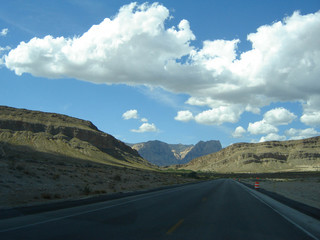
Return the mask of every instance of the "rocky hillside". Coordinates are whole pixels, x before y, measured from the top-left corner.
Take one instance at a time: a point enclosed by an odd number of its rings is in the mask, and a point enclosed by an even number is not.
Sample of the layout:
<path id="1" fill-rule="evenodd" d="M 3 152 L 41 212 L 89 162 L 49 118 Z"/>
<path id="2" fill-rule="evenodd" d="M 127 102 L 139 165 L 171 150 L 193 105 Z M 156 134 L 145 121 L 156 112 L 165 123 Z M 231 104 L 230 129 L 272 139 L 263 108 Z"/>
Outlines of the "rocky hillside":
<path id="1" fill-rule="evenodd" d="M 102 195 L 128 191 L 140 190 L 193 181 L 193 179 L 173 173 L 159 172 L 158 168 L 142 158 L 138 152 L 110 135 L 100 131 L 90 122 L 58 114 L 18 109 L 0 106 L 0 209 L 39 203 L 51 201 L 82 198 L 89 195 Z"/>
<path id="2" fill-rule="evenodd" d="M 180 167 L 184 169 L 219 172 L 268 172 L 291 171 L 320 171 L 320 137 L 307 138 L 309 139 L 286 141 L 274 141 L 259 143 L 237 143 L 225 148 L 218 152 L 194 159 L 186 165 Z"/>
<path id="3" fill-rule="evenodd" d="M 156 141 L 150 141 L 142 143 L 135 144 L 131 144 L 132 148 L 138 151 L 141 156 L 146 159 L 150 162 L 156 165 L 161 166 L 165 166 L 179 164 L 184 164 L 188 162 L 194 158 L 206 155 L 221 150 L 221 145 L 220 141 L 213 140 L 205 142 L 201 141 L 195 145 L 172 144 L 168 144 L 160 141 L 154 140 Z"/>
<path id="4" fill-rule="evenodd" d="M 68 158 L 79 159 L 103 163 L 111 165 L 144 168 L 150 168 L 151 166 L 148 162 L 141 158 L 137 151 L 110 135 L 98 130 L 91 122 L 63 115 L 52 113 L 47 113 L 0 106 L 0 158 L 14 158 L 20 156 L 32 158 Z"/>
<path id="5" fill-rule="evenodd" d="M 191 161 L 192 159 L 206 155 L 216 152 L 220 151 L 222 148 L 220 141 L 216 140 L 212 140 L 210 141 L 205 141 L 207 142 L 202 141 L 198 142 L 187 154 L 183 159 L 182 164 L 187 163 Z"/>
<path id="6" fill-rule="evenodd" d="M 169 145 L 169 144 L 159 141 L 149 141 L 147 142 L 138 144 L 133 146 L 133 149 L 136 149 L 142 157 L 150 162 L 159 166 L 164 166 L 168 165 L 175 164 L 177 160 L 174 154 Z"/>

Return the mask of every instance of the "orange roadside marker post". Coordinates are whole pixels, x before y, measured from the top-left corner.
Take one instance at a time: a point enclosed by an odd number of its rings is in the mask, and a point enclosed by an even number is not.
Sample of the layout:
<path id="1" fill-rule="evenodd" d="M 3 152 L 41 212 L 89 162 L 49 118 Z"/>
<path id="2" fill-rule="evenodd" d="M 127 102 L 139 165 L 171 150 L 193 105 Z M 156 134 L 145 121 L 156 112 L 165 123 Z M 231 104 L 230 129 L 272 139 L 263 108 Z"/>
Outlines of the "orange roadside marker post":
<path id="1" fill-rule="evenodd" d="M 260 189 L 259 183 L 259 179 L 257 176 L 256 180 L 257 179 L 254 186 L 255 189 L 258 190 Z"/>

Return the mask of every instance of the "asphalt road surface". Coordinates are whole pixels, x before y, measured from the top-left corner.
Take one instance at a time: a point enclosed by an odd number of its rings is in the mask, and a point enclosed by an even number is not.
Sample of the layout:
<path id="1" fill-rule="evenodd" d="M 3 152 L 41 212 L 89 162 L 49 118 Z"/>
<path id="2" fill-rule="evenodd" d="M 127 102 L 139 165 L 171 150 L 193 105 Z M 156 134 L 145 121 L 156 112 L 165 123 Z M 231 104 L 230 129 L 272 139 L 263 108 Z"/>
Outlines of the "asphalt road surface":
<path id="1" fill-rule="evenodd" d="M 300 239 L 319 239 L 314 235 L 284 216 L 269 205 L 255 197 L 246 187 L 232 180 L 221 179 L 143 194 L 105 202 L 98 203 L 44 213 L 0 220 L 0 240 L 24 239 L 102 239 L 106 240 L 115 239 L 206 239 L 282 239 Z"/>

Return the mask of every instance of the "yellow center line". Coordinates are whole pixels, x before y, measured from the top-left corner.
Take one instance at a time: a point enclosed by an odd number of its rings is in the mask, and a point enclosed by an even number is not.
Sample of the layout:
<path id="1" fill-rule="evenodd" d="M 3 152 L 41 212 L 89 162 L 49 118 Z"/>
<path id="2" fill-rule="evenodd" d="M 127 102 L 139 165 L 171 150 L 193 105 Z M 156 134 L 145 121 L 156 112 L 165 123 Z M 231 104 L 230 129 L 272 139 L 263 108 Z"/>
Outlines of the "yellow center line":
<path id="1" fill-rule="evenodd" d="M 184 219 L 179 220 L 174 226 L 173 226 L 168 230 L 166 234 L 170 234 L 174 232 L 184 221 Z"/>

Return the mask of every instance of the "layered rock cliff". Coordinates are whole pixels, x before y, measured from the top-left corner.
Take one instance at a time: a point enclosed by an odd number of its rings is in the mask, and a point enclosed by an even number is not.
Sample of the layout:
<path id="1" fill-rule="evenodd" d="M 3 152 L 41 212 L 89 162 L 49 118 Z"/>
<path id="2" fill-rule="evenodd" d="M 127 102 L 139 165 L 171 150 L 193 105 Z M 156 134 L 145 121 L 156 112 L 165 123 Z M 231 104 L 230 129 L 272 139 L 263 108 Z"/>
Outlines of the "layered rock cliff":
<path id="1" fill-rule="evenodd" d="M 320 171 L 320 137 L 315 137 L 301 140 L 281 141 L 274 141 L 259 143 L 237 143 L 225 148 L 218 152 L 194 159 L 180 168 L 195 170 L 219 172 L 268 172 L 291 171 Z"/>
<path id="2" fill-rule="evenodd" d="M 138 152 L 112 136 L 99 130 L 91 122 L 59 114 L 26 110 L 0 106 L 0 143 L 2 151 L 0 152 L 1 156 L 11 155 L 15 152 L 19 151 L 26 152 L 34 152 L 54 155 L 57 156 L 66 156 L 110 164 L 114 165 L 143 166 L 150 166 L 147 161 L 141 158 Z"/>

